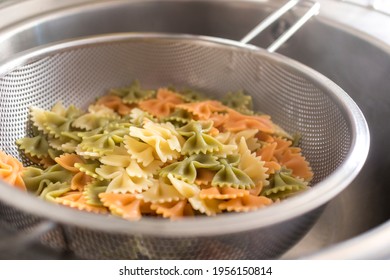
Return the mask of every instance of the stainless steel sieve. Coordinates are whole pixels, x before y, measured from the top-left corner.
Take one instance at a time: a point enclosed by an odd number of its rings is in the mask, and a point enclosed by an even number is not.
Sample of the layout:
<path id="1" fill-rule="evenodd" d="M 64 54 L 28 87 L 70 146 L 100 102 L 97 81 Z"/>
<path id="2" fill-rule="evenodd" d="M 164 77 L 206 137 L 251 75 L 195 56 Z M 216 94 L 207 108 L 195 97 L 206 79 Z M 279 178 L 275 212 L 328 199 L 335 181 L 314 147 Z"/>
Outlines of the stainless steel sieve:
<path id="1" fill-rule="evenodd" d="M 132 79 L 139 79 L 143 86 L 153 88 L 170 85 L 190 87 L 218 97 L 229 91 L 243 89 L 252 96 L 256 109 L 272 116 L 273 121 L 291 132 L 299 131 L 302 135 L 301 146 L 305 156 L 311 164 L 314 173 L 313 188 L 308 191 L 274 206 L 250 213 L 228 214 L 212 217 L 202 217 L 174 222 L 146 217 L 137 222 L 129 222 L 118 218 L 82 212 L 46 202 L 0 182 L 0 213 L 8 223 L 19 229 L 28 230 L 43 221 L 51 221 L 57 225 L 40 238 L 43 244 L 56 248 L 65 248 L 74 253 L 77 258 L 102 259 L 244 259 L 277 258 L 303 236 L 319 215 L 324 205 L 349 185 L 361 169 L 369 151 L 369 131 L 363 115 L 355 103 L 341 88 L 325 77 L 311 69 L 286 57 L 242 43 L 223 39 L 188 35 L 123 33 L 103 35 L 59 43 L 25 53 L 0 66 L 0 125 L 1 149 L 28 164 L 28 160 L 19 153 L 14 141 L 30 133 L 27 120 L 30 105 L 48 109 L 60 99 L 66 106 L 71 104 L 85 108 L 99 96 L 105 94 L 109 88 L 127 85 Z"/>

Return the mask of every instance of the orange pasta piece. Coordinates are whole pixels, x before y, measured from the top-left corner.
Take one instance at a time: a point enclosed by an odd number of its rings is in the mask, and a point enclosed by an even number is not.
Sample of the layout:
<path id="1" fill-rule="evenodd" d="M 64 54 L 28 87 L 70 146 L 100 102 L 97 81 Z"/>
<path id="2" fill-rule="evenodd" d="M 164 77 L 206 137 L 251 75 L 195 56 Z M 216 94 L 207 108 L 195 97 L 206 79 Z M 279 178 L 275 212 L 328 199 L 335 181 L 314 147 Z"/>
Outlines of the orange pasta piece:
<path id="1" fill-rule="evenodd" d="M 308 162 L 306 161 L 305 157 L 302 156 L 301 153 L 294 153 L 292 149 L 288 149 L 281 157 L 279 161 L 281 165 L 282 165 L 292 170 L 292 174 L 308 181 L 308 180 L 312 179 L 313 175 L 313 173 L 310 167 Z"/>
<path id="2" fill-rule="evenodd" d="M 249 195 L 249 191 L 248 190 L 232 188 L 233 187 L 207 187 L 209 188 L 204 188 L 200 191 L 199 196 L 202 199 L 232 199 L 245 196 L 245 195 Z"/>
<path id="3" fill-rule="evenodd" d="M 259 184 L 258 184 L 253 188 L 248 190 L 248 191 L 250 195 L 259 196 L 263 188 L 263 185 L 261 181 Z"/>
<path id="4" fill-rule="evenodd" d="M 284 139 L 278 137 L 274 137 L 274 142 L 264 146 L 256 153 L 266 162 L 265 166 L 270 169 L 266 172 L 271 172 L 270 174 L 274 173 L 276 169 L 278 171 L 282 165 L 291 170 L 292 170 L 292 174 L 308 181 L 313 178 L 313 173 L 309 164 L 307 160 L 303 157 L 301 153 L 301 149 L 297 147 L 291 147 L 292 141 Z"/>
<path id="5" fill-rule="evenodd" d="M 160 118 L 165 117 L 171 114 L 176 106 L 176 105 L 180 104 L 184 102 L 182 98 L 178 94 L 174 92 L 164 88 L 158 89 L 156 98 L 143 101 L 139 103 L 139 107 L 143 110 L 147 112 L 156 117 Z"/>
<path id="6" fill-rule="evenodd" d="M 221 102 L 212 100 L 208 100 L 208 101 L 197 102 L 181 104 L 176 107 L 186 110 L 196 116 L 198 120 L 208 120 L 213 114 L 213 113 L 226 111 L 227 107 L 223 105 L 222 104 Z"/>
<path id="7" fill-rule="evenodd" d="M 22 178 L 22 173 L 24 169 L 23 164 L 20 162 L 15 158 L 9 155 L 8 155 L 2 151 L 0 151 L 0 178 L 7 182 L 8 183 L 22 190 L 26 191 L 26 187 Z"/>
<path id="8" fill-rule="evenodd" d="M 123 116 L 126 115 L 130 114 L 131 110 L 136 106 L 123 103 L 122 99 L 118 96 L 112 95 L 105 95 L 107 96 L 103 96 L 97 100 L 96 105 L 102 105 L 107 107 L 113 110 Z"/>
<path id="9" fill-rule="evenodd" d="M 210 117 L 209 119 L 213 121 L 213 123 L 214 127 L 219 129 L 220 130 L 225 122 L 227 120 L 228 116 L 227 114 L 219 113 L 213 113 Z"/>
<path id="10" fill-rule="evenodd" d="M 55 158 L 55 163 L 56 161 L 59 165 L 68 170 L 75 173 L 80 171 L 75 166 L 74 168 L 75 163 L 85 163 L 83 159 L 78 155 L 76 154 L 72 154 L 67 153 Z"/>
<path id="11" fill-rule="evenodd" d="M 293 143 L 289 140 L 284 139 L 277 137 L 275 137 L 274 140 L 277 144 L 277 145 L 274 152 L 274 156 L 279 160 L 282 156 L 292 144 Z"/>
<path id="12" fill-rule="evenodd" d="M 266 173 L 269 174 L 274 174 L 276 170 L 280 170 L 281 167 L 274 155 L 277 144 L 278 143 L 274 142 L 264 146 L 256 152 L 257 156 L 260 156 L 263 161 L 265 161 L 264 167 L 268 168 L 267 169 Z"/>
<path id="13" fill-rule="evenodd" d="M 271 134 L 274 133 L 274 127 L 272 122 L 269 116 L 265 115 L 259 116 L 250 116 L 241 114 L 235 110 L 229 109 L 228 116 L 223 125 L 224 128 L 229 131 L 234 132 L 242 131 L 248 129 L 257 129 L 260 131 Z"/>
<path id="14" fill-rule="evenodd" d="M 256 138 L 263 142 L 267 142 L 269 143 L 274 142 L 274 136 L 273 138 L 270 134 L 260 131 L 256 134 Z"/>
<path id="15" fill-rule="evenodd" d="M 85 210 L 86 211 L 100 214 L 104 214 L 108 212 L 106 208 L 105 207 L 95 206 L 87 204 L 87 202 L 82 192 L 78 191 L 71 191 L 61 196 L 56 198 L 56 201 L 61 204 L 64 205 L 81 210 Z"/>
<path id="16" fill-rule="evenodd" d="M 127 194 L 105 193 L 100 193 L 99 196 L 104 206 L 108 207 L 113 214 L 120 216 L 126 219 L 134 221 L 141 219 L 143 213 L 151 213 L 150 203 L 146 203 L 141 200 L 136 198 L 135 194 Z"/>
<path id="17" fill-rule="evenodd" d="M 55 158 L 55 162 L 56 162 L 65 169 L 66 169 L 76 174 L 72 177 L 71 185 L 71 189 L 73 190 L 77 190 L 82 191 L 84 190 L 84 186 L 91 182 L 92 182 L 93 178 L 83 172 L 79 171 L 79 169 L 73 166 L 77 163 L 84 163 L 84 161 L 79 155 L 67 153 Z"/>
<path id="18" fill-rule="evenodd" d="M 208 170 L 210 169 L 201 168 L 197 170 L 197 175 L 195 181 L 196 184 L 199 185 L 206 185 L 210 184 L 213 178 L 216 173 L 216 171 Z"/>
<path id="19" fill-rule="evenodd" d="M 55 162 L 51 157 L 47 156 L 39 160 L 39 164 L 43 166 L 45 168 L 47 168 L 55 164 Z"/>
<path id="20" fill-rule="evenodd" d="M 223 202 L 219 204 L 219 208 L 222 210 L 226 210 L 230 212 L 232 211 L 239 212 L 246 212 L 258 209 L 269 205 L 273 203 L 272 200 L 266 197 L 262 196 L 246 195 L 246 196 L 229 200 L 230 201 Z"/>
<path id="21" fill-rule="evenodd" d="M 181 218 L 185 216 L 194 216 L 194 213 L 192 208 L 190 204 L 188 204 L 187 200 L 182 200 L 175 202 L 159 203 L 155 203 L 151 205 L 151 209 L 155 210 L 157 214 L 161 215 L 165 218 L 169 218 L 172 220 L 176 220 Z"/>
<path id="22" fill-rule="evenodd" d="M 25 154 L 26 157 L 32 162 L 38 165 L 41 165 L 42 167 L 47 168 L 55 164 L 56 162 L 49 156 L 44 156 L 41 158 L 35 157 L 37 156 L 32 156 L 28 154 Z"/>
<path id="23" fill-rule="evenodd" d="M 93 181 L 93 178 L 90 176 L 82 172 L 77 172 L 73 177 L 71 181 L 71 188 L 72 190 L 76 190 L 83 191 L 85 186 Z"/>

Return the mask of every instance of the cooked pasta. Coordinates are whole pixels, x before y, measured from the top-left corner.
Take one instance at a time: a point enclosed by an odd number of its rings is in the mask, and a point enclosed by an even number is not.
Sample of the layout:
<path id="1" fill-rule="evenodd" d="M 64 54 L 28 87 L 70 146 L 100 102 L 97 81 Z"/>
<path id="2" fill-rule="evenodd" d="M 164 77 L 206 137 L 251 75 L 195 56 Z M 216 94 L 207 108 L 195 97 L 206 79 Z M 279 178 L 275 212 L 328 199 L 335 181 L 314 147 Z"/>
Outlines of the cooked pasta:
<path id="1" fill-rule="evenodd" d="M 269 116 L 254 111 L 252 97 L 241 91 L 228 93 L 219 101 L 205 98 L 206 95 L 193 90 L 177 90 L 173 88 L 142 89 L 139 82 L 135 81 L 130 86 L 109 90 L 108 94 L 99 98 L 84 111 L 74 106 L 65 107 L 59 102 L 49 110 L 31 107 L 30 114 L 33 134 L 15 141 L 20 151 L 32 162 L 31 166 L 24 166 L 13 157 L 0 152 L 0 178 L 10 184 L 33 193 L 45 200 L 81 210 L 101 214 L 109 214 L 133 221 L 148 216 L 167 218 L 174 220 L 202 215 L 212 216 L 227 212 L 246 212 L 265 207 L 308 189 L 314 174 L 301 148 L 297 146 L 297 139 L 273 122 Z"/>
<path id="2" fill-rule="evenodd" d="M 11 156 L 6 154 L 2 151 L 0 151 L 0 179 L 23 190 L 27 190 L 23 179 L 22 178 L 22 173 L 24 169 L 24 168 L 21 162 Z"/>

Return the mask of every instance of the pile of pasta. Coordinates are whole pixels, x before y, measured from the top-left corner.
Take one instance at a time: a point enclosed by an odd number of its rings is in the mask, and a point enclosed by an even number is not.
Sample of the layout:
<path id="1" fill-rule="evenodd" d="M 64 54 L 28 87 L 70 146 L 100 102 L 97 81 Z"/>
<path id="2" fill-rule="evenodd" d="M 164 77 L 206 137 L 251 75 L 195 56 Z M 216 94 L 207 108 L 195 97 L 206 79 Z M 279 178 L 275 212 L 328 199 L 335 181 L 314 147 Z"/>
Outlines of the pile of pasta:
<path id="1" fill-rule="evenodd" d="M 174 220 L 182 217 L 204 215 L 212 216 L 226 212 L 247 212 L 267 206 L 308 189 L 313 175 L 310 165 L 297 145 L 298 140 L 270 120 L 270 116 L 253 112 L 252 98 L 241 91 L 229 93 L 220 100 L 212 100 L 193 90 L 178 90 L 171 88 L 160 88 L 156 90 L 144 90 L 136 80 L 129 87 L 113 89 L 106 95 L 99 98 L 84 111 L 74 106 L 65 107 L 60 103 L 55 104 L 49 111 L 33 106 L 29 112 L 34 135 L 17 140 L 18 148 L 35 164 L 24 167 L 14 158 L 0 153 L 0 170 L 1 178 L 48 201 L 90 212 L 115 215 L 130 220 L 137 220 L 144 216 L 156 216 Z"/>

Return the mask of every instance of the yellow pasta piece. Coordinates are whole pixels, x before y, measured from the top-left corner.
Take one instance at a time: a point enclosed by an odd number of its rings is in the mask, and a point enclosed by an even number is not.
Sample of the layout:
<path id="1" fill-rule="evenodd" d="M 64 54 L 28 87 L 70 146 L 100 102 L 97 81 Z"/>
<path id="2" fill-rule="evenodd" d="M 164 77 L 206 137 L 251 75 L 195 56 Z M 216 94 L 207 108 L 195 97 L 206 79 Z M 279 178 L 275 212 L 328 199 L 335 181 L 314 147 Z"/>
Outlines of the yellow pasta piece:
<path id="1" fill-rule="evenodd" d="M 130 176 L 125 169 L 127 168 L 111 166 L 103 165 L 96 169 L 96 173 L 106 180 L 111 180 L 107 188 L 107 192 L 120 193 L 138 193 L 143 191 L 147 189 L 153 185 L 153 181 L 149 178 L 137 177 Z"/>
<path id="2" fill-rule="evenodd" d="M 257 157 L 255 153 L 251 153 L 247 145 L 244 137 L 242 137 L 238 147 L 238 152 L 241 156 L 238 168 L 243 171 L 251 178 L 255 185 L 257 185 L 260 183 L 266 186 L 268 183 L 267 178 L 270 176 L 266 173 L 267 169 L 264 165 L 266 163 L 260 159 L 262 158 Z"/>
<path id="3" fill-rule="evenodd" d="M 257 151 L 260 147 L 261 146 L 258 139 L 256 137 L 259 131 L 256 129 L 247 129 L 249 130 L 240 131 L 236 133 L 227 133 L 230 135 L 226 144 L 231 144 L 237 145 L 241 142 L 241 138 L 244 138 L 247 146 L 250 151 L 252 152 Z"/>
<path id="4" fill-rule="evenodd" d="M 201 199 L 198 194 L 197 196 L 191 197 L 188 200 L 193 208 L 201 213 L 205 214 L 208 216 L 214 216 L 217 214 L 222 212 L 222 211 L 219 207 L 220 202 L 221 204 L 221 200 L 215 199 Z"/>
<path id="5" fill-rule="evenodd" d="M 22 189 L 27 189 L 48 200 L 82 210 L 98 213 L 109 213 L 130 220 L 139 220 L 143 215 L 160 216 L 173 220 L 201 214 L 213 216 L 223 212 L 246 212 L 264 207 L 309 188 L 308 184 L 313 175 L 310 165 L 297 146 L 298 140 L 274 123 L 268 115 L 258 115 L 253 111 L 251 97 L 241 92 L 230 93 L 221 101 L 200 99 L 196 92 L 185 91 L 181 94 L 172 89 L 142 90 L 137 80 L 131 86 L 112 90 L 89 106 L 86 114 L 73 106 L 66 108 L 59 102 L 49 111 L 32 106 L 30 116 L 35 137 L 18 140 L 19 149 L 33 162 L 49 168 L 27 167 L 24 178 L 19 175 L 24 168 L 20 162 L 11 160 L 4 154 L 0 154 L 0 178 Z"/>
<path id="6" fill-rule="evenodd" d="M 106 156 L 103 156 L 100 160 L 100 162 L 108 166 L 121 167 L 125 168 L 127 173 L 130 177 L 134 177 L 151 178 L 155 174 L 156 174 L 163 162 L 156 160 L 152 161 L 147 165 L 139 164 L 136 159 L 132 159 L 128 151 L 123 145 L 119 147 L 115 147 L 112 151 L 108 152 Z"/>
<path id="7" fill-rule="evenodd" d="M 181 200 L 186 198 L 172 185 L 172 183 L 163 177 L 160 177 L 159 180 L 154 181 L 154 183 L 149 189 L 142 192 L 136 195 L 137 198 L 142 200 L 146 202 L 160 203 L 164 203 L 169 202 Z"/>
<path id="8" fill-rule="evenodd" d="M 131 158 L 136 160 L 136 161 L 141 163 L 145 166 L 149 165 L 151 163 L 155 160 L 154 155 L 153 157 L 154 150 L 152 146 L 142 142 L 133 137 L 129 136 L 125 136 L 124 141 L 124 145 L 127 150 L 127 151 Z"/>
<path id="9" fill-rule="evenodd" d="M 178 133 L 173 125 L 169 123 L 161 124 L 155 123 L 149 120 L 145 120 L 144 128 L 132 127 L 130 129 L 130 136 L 138 138 L 153 148 L 153 154 L 155 158 L 163 162 L 171 161 L 180 157 L 181 148 L 185 141 L 183 137 Z"/>
<path id="10" fill-rule="evenodd" d="M 184 181 L 180 180 L 176 178 L 171 174 L 168 174 L 167 178 L 168 177 L 172 184 L 180 194 L 186 198 L 190 198 L 198 195 L 200 191 L 200 187 L 195 184 L 188 183 Z"/>

